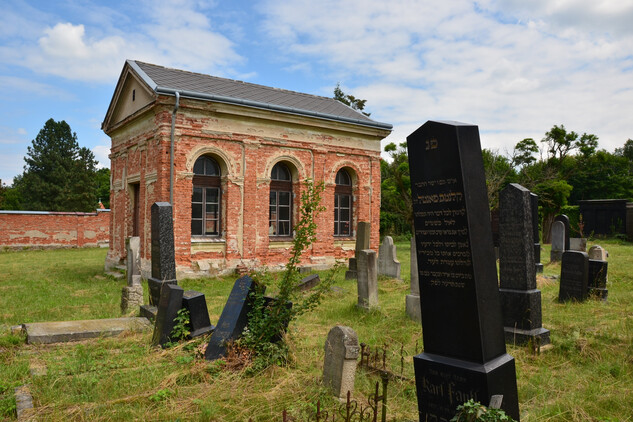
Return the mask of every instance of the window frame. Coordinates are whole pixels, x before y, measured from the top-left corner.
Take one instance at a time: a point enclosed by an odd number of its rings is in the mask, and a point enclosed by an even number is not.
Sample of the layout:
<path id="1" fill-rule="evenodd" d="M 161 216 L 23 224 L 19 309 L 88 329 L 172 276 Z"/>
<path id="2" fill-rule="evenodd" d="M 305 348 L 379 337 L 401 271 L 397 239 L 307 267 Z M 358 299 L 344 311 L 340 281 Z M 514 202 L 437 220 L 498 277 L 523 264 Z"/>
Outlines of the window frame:
<path id="1" fill-rule="evenodd" d="M 346 169 L 342 168 L 337 173 L 335 178 L 334 201 L 334 225 L 333 236 L 339 238 L 348 238 L 353 236 L 352 228 L 353 224 L 353 184 L 352 177 Z M 348 220 L 341 220 L 340 216 L 342 210 L 347 210 L 348 214 Z M 345 183 L 339 180 L 339 174 L 345 174 L 349 183 Z M 342 207 L 342 198 L 347 198 L 349 206 L 347 207 Z M 347 222 L 347 232 L 341 230 L 341 226 Z"/>
<path id="2" fill-rule="evenodd" d="M 192 238 L 207 239 L 222 238 L 222 231 L 223 227 L 222 220 L 222 202 L 221 171 L 220 165 L 215 158 L 203 155 L 197 159 L 194 165 L 194 172 L 196 168 L 196 165 L 200 159 L 210 160 L 214 166 L 215 174 L 199 174 L 194 173 L 192 180 L 191 217 L 191 234 Z M 204 233 L 209 220 L 216 222 L 216 232 L 210 234 Z M 208 202 L 207 197 L 208 189 L 215 189 L 217 197 L 217 201 L 213 202 Z M 209 205 L 216 205 L 215 217 L 209 219 L 207 209 Z M 194 233 L 194 221 L 201 221 L 201 228 L 202 233 Z M 194 206 L 201 206 L 201 217 L 193 218 Z M 195 189 L 201 189 L 201 200 L 194 203 L 194 195 Z M 202 172 L 207 173 L 206 160 Z"/>
<path id="3" fill-rule="evenodd" d="M 271 178 L 269 194 L 269 237 L 274 240 L 283 240 L 290 239 L 294 236 L 293 229 L 293 218 L 294 188 L 292 178 L 292 173 L 288 165 L 282 162 L 278 162 L 273 167 L 271 171 Z M 278 234 L 281 223 L 287 223 L 288 231 L 287 233 Z M 279 179 L 279 168 L 284 168 L 288 179 Z M 281 207 L 288 209 L 288 219 L 281 219 L 282 214 L 280 211 Z M 288 199 L 287 203 L 281 204 L 279 198 L 284 193 L 288 193 Z M 278 228 L 273 234 L 273 225 Z M 274 205 L 272 200 L 274 196 L 275 200 Z M 273 219 L 273 209 L 275 217 Z"/>

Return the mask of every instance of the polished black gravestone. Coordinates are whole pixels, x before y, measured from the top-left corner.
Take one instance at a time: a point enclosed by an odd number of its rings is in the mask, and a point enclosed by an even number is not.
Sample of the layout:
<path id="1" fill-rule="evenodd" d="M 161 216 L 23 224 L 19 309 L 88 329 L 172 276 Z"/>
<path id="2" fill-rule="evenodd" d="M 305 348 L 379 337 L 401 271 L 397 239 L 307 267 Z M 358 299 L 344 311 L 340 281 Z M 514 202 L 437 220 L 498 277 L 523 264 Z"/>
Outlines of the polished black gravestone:
<path id="1" fill-rule="evenodd" d="M 562 256 L 559 295 L 559 302 L 563 302 L 571 300 L 581 302 L 587 299 L 588 281 L 588 253 L 577 251 L 565 251 Z"/>
<path id="2" fill-rule="evenodd" d="M 189 338 L 194 338 L 211 332 L 215 327 L 211 324 L 205 297 L 203 293 L 191 290 L 183 292 L 182 307 L 186 309 L 189 313 L 190 325 L 190 331 Z"/>
<path id="3" fill-rule="evenodd" d="M 149 293 L 150 299 L 150 305 L 157 305 L 160 297 L 162 285 L 166 283 L 171 284 L 177 284 L 176 275 L 172 208 L 168 202 L 156 202 L 151 207 L 151 276 L 148 280 Z"/>
<path id="4" fill-rule="evenodd" d="M 541 262 L 541 248 L 539 234 L 539 222 L 538 199 L 538 195 L 530 192 L 531 205 L 532 219 L 533 230 L 534 246 L 534 257 L 536 273 L 542 273 L 544 268 Z"/>
<path id="5" fill-rule="evenodd" d="M 588 295 L 592 297 L 598 298 L 604 301 L 607 301 L 608 296 L 607 281 L 608 261 L 588 259 Z"/>
<path id="6" fill-rule="evenodd" d="M 416 243 L 419 273 L 424 352 L 414 358 L 418 405 L 420 421 L 449 420 L 455 415 L 457 406 L 471 398 L 487 404 L 493 395 L 503 394 L 503 409 L 515 419 L 519 420 L 519 411 L 514 358 L 506 353 L 488 203 L 478 130 L 476 126 L 453 122 L 441 122 L 429 121 L 407 138 L 411 177 Z"/>
<path id="7" fill-rule="evenodd" d="M 565 228 L 564 239 L 564 251 L 566 251 L 570 250 L 570 221 L 568 216 L 564 214 L 560 214 L 562 215 L 557 215 L 554 219 L 554 221 L 558 221 L 562 222 Z"/>
<path id="8" fill-rule="evenodd" d="M 519 184 L 509 184 L 500 193 L 500 247 L 499 251 L 500 291 L 505 339 L 507 343 L 521 345 L 526 344 L 531 341 L 535 344 L 544 345 L 550 343 L 549 330 L 542 328 L 541 299 L 541 292 L 536 287 L 536 269 L 534 258 L 533 201 L 529 191 Z"/>
<path id="9" fill-rule="evenodd" d="M 226 343 L 239 338 L 248 323 L 248 314 L 252 311 L 253 299 L 251 293 L 255 291 L 256 287 L 256 283 L 248 276 L 243 276 L 235 282 L 235 283 L 220 317 L 217 325 L 209 341 L 205 354 L 206 360 L 214 360 L 223 357 L 226 352 Z"/>
<path id="10" fill-rule="evenodd" d="M 179 286 L 171 284 L 164 284 L 162 288 L 156 316 L 152 341 L 152 345 L 159 345 L 163 346 L 167 342 L 171 341 L 170 336 L 174 326 L 174 320 L 182 306 L 183 293 L 183 289 Z"/>

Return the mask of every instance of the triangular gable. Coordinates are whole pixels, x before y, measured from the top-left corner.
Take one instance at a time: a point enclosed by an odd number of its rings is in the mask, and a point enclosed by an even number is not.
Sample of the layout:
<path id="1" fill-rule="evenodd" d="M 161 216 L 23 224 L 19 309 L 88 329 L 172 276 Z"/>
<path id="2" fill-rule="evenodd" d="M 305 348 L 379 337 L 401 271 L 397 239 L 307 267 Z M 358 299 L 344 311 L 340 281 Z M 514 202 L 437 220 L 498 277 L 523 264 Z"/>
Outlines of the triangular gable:
<path id="1" fill-rule="evenodd" d="M 108 129 L 155 101 L 156 97 L 154 90 L 150 88 L 147 84 L 134 70 L 128 61 L 125 65 L 119 79 L 105 118 L 102 124 L 102 129 L 107 132 Z"/>

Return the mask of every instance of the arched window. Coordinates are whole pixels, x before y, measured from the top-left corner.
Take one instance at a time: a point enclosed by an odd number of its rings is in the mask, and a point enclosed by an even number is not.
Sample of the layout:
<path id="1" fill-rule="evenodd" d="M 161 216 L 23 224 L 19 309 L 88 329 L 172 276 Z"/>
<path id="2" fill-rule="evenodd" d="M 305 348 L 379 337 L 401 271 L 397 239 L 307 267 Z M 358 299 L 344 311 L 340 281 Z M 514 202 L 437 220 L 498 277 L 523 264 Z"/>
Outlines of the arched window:
<path id="1" fill-rule="evenodd" d="M 334 236 L 351 236 L 352 216 L 352 183 L 350 175 L 344 168 L 338 171 L 335 180 L 334 209 Z"/>
<path id="2" fill-rule="evenodd" d="M 273 168 L 271 172 L 270 197 L 269 200 L 269 232 L 270 236 L 291 236 L 292 222 L 292 180 L 290 171 L 286 165 L 282 163 L 277 163 Z"/>
<path id="3" fill-rule="evenodd" d="M 194 164 L 192 204 L 191 232 L 192 236 L 220 236 L 221 230 L 221 190 L 220 186 L 221 182 L 221 171 L 217 161 L 210 157 L 206 156 L 200 156 Z"/>

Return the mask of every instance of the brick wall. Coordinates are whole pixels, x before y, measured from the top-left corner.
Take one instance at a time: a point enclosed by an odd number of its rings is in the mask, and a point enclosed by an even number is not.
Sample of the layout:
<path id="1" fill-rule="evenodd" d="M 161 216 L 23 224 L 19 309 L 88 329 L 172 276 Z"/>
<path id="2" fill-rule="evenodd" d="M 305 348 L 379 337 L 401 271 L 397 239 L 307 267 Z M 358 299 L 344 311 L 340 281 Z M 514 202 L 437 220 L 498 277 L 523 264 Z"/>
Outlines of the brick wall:
<path id="1" fill-rule="evenodd" d="M 110 212 L 106 210 L 100 210 L 95 213 L 67 212 L 6 211 L 0 211 L 0 247 L 17 248 L 29 247 L 44 248 L 87 247 L 96 247 L 108 244 L 110 233 Z"/>

